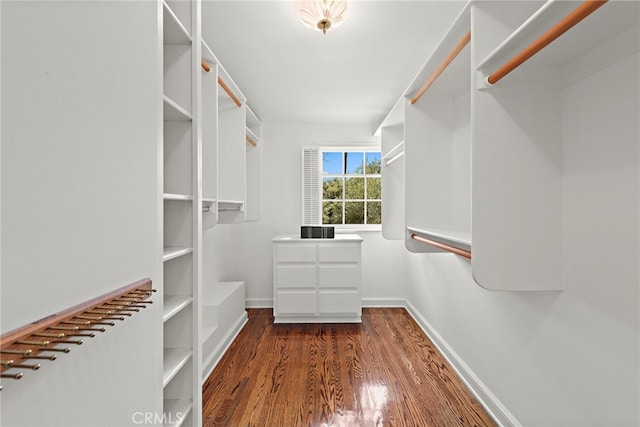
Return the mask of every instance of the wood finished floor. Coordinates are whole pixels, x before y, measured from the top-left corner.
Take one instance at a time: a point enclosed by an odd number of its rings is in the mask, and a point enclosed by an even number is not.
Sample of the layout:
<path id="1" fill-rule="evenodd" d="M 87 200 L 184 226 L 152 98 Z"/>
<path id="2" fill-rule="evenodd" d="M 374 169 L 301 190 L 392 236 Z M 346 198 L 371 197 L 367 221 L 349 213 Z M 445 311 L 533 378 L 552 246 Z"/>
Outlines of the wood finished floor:
<path id="1" fill-rule="evenodd" d="M 362 324 L 273 324 L 272 309 L 248 309 L 249 321 L 203 386 L 203 425 L 231 427 L 358 426 L 409 426 L 413 427 L 472 426 L 492 426 L 496 425 L 477 401 L 467 390 L 451 368 L 407 312 L 399 308 L 372 308 L 363 310 Z"/>

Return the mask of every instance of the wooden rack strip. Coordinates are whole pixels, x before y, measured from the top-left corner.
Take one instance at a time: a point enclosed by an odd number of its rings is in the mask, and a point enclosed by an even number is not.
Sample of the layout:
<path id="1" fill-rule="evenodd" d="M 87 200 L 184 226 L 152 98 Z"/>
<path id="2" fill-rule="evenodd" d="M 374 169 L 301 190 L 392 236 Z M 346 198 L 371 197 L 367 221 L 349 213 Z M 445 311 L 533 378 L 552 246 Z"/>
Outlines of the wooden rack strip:
<path id="1" fill-rule="evenodd" d="M 246 137 L 246 141 L 250 144 L 255 147 L 257 146 L 257 144 L 251 137 L 247 135 Z"/>
<path id="2" fill-rule="evenodd" d="M 416 234 L 411 234 L 411 239 L 433 246 L 438 248 L 455 254 L 464 257 L 468 259 L 472 258 L 471 252 L 469 251 L 458 248 L 439 242 L 429 239 L 423 237 Z"/>
<path id="3" fill-rule="evenodd" d="M 471 37 L 471 31 L 468 31 L 460 40 L 448 55 L 431 75 L 411 100 L 411 104 L 415 104 L 435 81 L 464 48 L 470 41 Z"/>
<path id="4" fill-rule="evenodd" d="M 609 0 L 588 0 L 583 3 L 577 8 L 550 29 L 497 70 L 486 79 L 491 84 L 495 84 L 504 77 L 567 31 L 580 22 L 604 4 Z"/>
<path id="5" fill-rule="evenodd" d="M 242 107 L 242 102 L 236 96 L 232 91 L 220 77 L 218 77 L 218 83 L 234 102 L 238 107 Z M 209 64 L 203 59 L 201 61 L 201 66 L 205 72 L 211 72 L 211 68 Z"/>
<path id="6" fill-rule="evenodd" d="M 37 370 L 41 365 L 28 362 L 34 359 L 56 360 L 56 356 L 50 353 L 68 353 L 71 349 L 55 347 L 60 344 L 82 344 L 78 337 L 94 337 L 93 331 L 105 332 L 102 325 L 116 325 L 112 320 L 123 320 L 153 302 L 148 300 L 154 290 L 150 279 L 143 279 L 55 314 L 49 316 L 9 332 L 0 336 L 0 350 L 2 362 L 0 368 L 3 378 L 19 379 L 23 376 L 22 372 L 11 374 L 3 373 L 11 369 L 28 369 Z M 48 354 L 40 356 L 40 352 Z"/>

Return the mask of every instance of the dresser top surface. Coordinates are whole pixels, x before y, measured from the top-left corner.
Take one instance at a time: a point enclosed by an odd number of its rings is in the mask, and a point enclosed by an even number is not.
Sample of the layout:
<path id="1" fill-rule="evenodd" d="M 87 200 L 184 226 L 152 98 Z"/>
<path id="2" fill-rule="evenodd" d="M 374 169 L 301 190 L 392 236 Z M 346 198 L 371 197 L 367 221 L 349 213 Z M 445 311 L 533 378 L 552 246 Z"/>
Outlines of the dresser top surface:
<path id="1" fill-rule="evenodd" d="M 355 234 L 340 234 L 336 233 L 334 238 L 302 238 L 298 235 L 279 235 L 273 238 L 272 241 L 278 243 L 289 243 L 312 242 L 325 242 L 329 243 L 338 242 L 362 242 L 363 240 L 359 235 Z"/>

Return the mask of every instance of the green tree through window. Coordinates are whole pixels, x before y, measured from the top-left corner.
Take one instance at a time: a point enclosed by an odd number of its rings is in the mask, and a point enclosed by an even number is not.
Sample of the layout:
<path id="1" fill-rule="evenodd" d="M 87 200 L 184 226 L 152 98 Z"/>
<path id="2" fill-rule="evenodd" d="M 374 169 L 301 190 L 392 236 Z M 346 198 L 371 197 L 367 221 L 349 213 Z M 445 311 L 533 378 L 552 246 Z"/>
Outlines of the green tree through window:
<path id="1" fill-rule="evenodd" d="M 381 152 L 365 151 L 354 152 L 350 151 L 341 152 L 331 151 L 324 151 L 322 155 L 322 218 L 323 224 L 345 224 L 354 225 L 382 223 L 381 202 Z"/>

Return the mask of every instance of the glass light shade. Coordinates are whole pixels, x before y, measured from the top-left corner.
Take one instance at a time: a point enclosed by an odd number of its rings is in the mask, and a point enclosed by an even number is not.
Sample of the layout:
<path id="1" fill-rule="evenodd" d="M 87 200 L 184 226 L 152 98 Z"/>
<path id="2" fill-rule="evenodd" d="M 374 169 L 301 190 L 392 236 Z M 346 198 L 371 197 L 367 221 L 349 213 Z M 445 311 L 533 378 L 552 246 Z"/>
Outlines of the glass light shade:
<path id="1" fill-rule="evenodd" d="M 299 0 L 297 5 L 298 7 L 298 15 L 305 25 L 314 30 L 321 31 L 325 34 L 327 30 L 337 28 L 345 20 L 348 10 L 348 5 L 347 0 Z"/>

